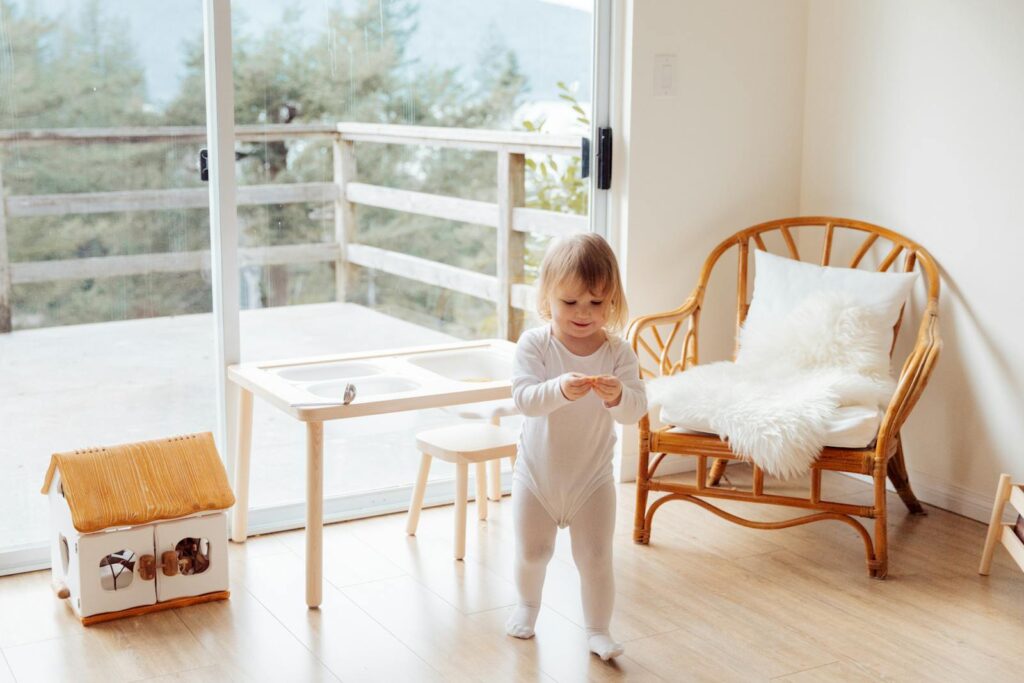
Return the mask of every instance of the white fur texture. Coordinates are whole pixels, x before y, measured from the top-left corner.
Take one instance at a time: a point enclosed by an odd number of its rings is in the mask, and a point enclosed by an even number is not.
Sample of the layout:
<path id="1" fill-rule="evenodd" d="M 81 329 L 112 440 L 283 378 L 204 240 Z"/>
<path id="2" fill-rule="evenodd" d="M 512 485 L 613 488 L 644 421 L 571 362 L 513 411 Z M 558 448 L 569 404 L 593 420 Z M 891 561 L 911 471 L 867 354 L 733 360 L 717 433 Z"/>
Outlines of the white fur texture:
<path id="1" fill-rule="evenodd" d="M 840 406 L 857 405 L 884 408 L 895 387 L 889 371 L 889 349 L 893 329 L 868 309 L 850 304 L 841 294 L 828 292 L 811 295 L 783 319 L 741 330 L 741 347 L 736 362 L 721 362 L 698 366 L 681 373 L 647 382 L 649 401 L 662 406 L 661 420 L 673 425 L 709 424 L 719 437 L 728 440 L 732 451 L 753 461 L 771 475 L 786 478 L 804 474 L 823 448 L 828 424 Z"/>

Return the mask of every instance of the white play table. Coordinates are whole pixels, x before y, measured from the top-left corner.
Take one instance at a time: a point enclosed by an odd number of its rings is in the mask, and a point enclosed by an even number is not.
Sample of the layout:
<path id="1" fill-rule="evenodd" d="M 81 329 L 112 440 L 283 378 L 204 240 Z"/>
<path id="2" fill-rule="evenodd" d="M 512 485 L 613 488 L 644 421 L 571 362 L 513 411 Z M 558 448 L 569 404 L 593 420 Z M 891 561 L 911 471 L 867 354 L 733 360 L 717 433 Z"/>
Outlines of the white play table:
<path id="1" fill-rule="evenodd" d="M 235 458 L 234 492 L 237 500 L 232 515 L 232 541 L 242 542 L 246 540 L 252 427 L 253 395 L 259 396 L 306 425 L 306 598 L 309 608 L 318 607 L 322 600 L 323 467 L 323 425 L 325 421 L 510 398 L 511 362 L 515 344 L 501 339 L 421 347 L 231 365 L 227 375 L 238 391 L 238 431 Z M 356 386 L 356 398 L 345 406 L 341 400 L 347 382 Z"/>

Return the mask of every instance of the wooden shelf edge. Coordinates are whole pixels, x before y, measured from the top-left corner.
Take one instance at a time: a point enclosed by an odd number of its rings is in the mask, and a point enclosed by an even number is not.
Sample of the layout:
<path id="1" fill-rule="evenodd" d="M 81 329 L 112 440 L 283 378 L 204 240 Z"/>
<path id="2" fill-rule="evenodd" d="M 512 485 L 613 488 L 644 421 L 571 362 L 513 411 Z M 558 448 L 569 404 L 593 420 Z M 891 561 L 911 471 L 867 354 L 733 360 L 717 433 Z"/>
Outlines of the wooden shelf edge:
<path id="1" fill-rule="evenodd" d="M 1024 544 L 1013 531 L 1013 526 L 1008 524 L 1004 524 L 1001 536 L 1001 543 L 1024 572 Z"/>
<path id="2" fill-rule="evenodd" d="M 1018 514 L 1024 515 L 1024 488 L 1019 484 L 1013 484 L 1011 487 L 1011 491 L 1009 499 L 1010 504 L 1017 510 Z"/>

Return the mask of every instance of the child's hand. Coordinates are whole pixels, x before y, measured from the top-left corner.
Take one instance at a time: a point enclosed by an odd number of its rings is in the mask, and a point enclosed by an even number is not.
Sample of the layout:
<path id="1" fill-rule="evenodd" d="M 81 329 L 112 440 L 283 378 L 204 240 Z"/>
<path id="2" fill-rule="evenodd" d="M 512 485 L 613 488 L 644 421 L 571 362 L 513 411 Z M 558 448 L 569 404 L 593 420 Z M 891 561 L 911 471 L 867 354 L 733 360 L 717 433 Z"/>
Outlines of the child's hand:
<path id="1" fill-rule="evenodd" d="M 619 379 L 612 375 L 604 375 L 591 378 L 591 385 L 594 391 L 604 402 L 606 407 L 610 408 L 616 406 L 620 402 L 622 393 L 622 385 Z"/>
<path id="2" fill-rule="evenodd" d="M 563 394 L 569 401 L 574 401 L 586 395 L 591 390 L 591 379 L 581 374 L 569 372 L 562 375 L 560 379 L 560 387 Z"/>

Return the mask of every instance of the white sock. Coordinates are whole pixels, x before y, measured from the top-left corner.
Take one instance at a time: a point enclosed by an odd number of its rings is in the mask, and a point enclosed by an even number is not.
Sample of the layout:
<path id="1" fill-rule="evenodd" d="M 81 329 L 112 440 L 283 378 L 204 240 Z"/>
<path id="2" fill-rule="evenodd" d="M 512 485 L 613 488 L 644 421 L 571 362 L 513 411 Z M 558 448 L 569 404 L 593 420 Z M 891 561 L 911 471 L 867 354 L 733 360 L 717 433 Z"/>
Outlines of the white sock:
<path id="1" fill-rule="evenodd" d="M 607 661 L 623 654 L 624 650 L 624 646 L 616 641 L 607 633 L 598 633 L 588 637 L 588 644 L 591 652 L 599 656 L 602 660 Z"/>
<path id="2" fill-rule="evenodd" d="M 535 633 L 534 629 L 539 610 L 538 608 L 520 604 L 514 610 L 506 622 L 506 633 L 517 638 L 526 639 L 532 638 Z"/>

